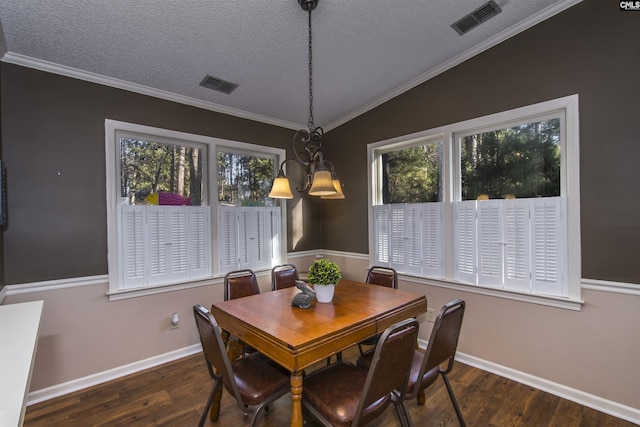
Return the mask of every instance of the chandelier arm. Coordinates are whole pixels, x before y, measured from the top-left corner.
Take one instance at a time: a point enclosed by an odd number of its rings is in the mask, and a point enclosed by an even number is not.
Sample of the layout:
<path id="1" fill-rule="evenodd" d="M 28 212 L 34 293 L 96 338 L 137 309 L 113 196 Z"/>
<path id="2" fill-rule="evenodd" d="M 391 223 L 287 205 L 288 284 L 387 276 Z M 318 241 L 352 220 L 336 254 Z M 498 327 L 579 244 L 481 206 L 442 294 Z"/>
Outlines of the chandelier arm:
<path id="1" fill-rule="evenodd" d="M 296 148 L 296 142 L 298 139 L 302 142 L 306 144 L 307 144 L 311 141 L 311 137 L 307 132 L 307 131 L 303 129 L 299 129 L 294 135 L 292 141 L 292 147 L 294 154 L 296 157 L 298 163 L 308 166 L 311 162 L 304 161 L 300 156 L 297 149 Z M 307 134 L 307 138 L 303 137 L 299 138 L 298 137 L 300 133 Z"/>

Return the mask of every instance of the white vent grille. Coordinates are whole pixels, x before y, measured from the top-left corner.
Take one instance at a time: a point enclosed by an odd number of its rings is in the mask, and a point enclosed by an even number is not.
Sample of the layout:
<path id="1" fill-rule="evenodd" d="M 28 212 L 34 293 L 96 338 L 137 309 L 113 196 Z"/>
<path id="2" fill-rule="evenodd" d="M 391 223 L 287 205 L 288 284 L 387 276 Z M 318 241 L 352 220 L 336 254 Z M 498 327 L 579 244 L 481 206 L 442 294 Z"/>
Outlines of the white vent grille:
<path id="1" fill-rule="evenodd" d="M 501 12 L 501 8 L 493 1 L 488 2 L 471 13 L 462 18 L 450 26 L 459 34 L 462 35 Z"/>
<path id="2" fill-rule="evenodd" d="M 234 91 L 239 85 L 225 80 L 208 75 L 201 81 L 200 86 L 201 86 L 221 92 L 228 94 Z"/>

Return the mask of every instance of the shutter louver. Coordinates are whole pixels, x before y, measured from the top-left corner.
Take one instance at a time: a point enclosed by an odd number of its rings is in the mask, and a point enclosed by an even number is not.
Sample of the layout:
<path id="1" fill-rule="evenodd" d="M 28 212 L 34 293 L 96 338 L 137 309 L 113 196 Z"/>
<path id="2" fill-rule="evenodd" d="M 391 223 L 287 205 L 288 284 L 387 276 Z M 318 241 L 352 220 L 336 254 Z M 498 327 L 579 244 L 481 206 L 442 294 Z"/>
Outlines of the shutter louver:
<path id="1" fill-rule="evenodd" d="M 440 278 L 444 277 L 443 236 L 443 223 L 442 225 L 444 203 L 439 202 L 427 203 L 423 204 L 422 225 L 422 271 L 424 275 L 431 277 Z"/>
<path id="2" fill-rule="evenodd" d="M 422 233 L 421 229 L 422 211 L 422 204 L 409 204 L 405 206 L 405 232 L 404 239 L 406 259 L 406 263 L 404 269 L 407 273 L 421 274 L 422 266 L 422 254 L 421 239 Z"/>
<path id="3" fill-rule="evenodd" d="M 565 296 L 567 291 L 563 288 L 561 272 L 565 270 L 564 244 L 565 238 L 562 231 L 561 223 L 563 208 L 563 200 L 559 197 L 532 199 L 531 212 L 532 263 L 532 285 L 534 292 L 541 294 Z"/>
<path id="4" fill-rule="evenodd" d="M 530 279 L 530 251 L 529 200 L 505 200 L 503 213 L 504 221 L 504 231 L 505 249 L 504 253 L 505 275 L 504 283 L 506 289 L 517 290 L 527 292 L 531 292 Z"/>
<path id="5" fill-rule="evenodd" d="M 147 237 L 148 269 L 148 284 L 151 285 L 167 282 L 169 275 L 167 246 L 168 248 L 167 229 L 167 216 L 164 207 L 154 206 L 147 206 Z"/>
<path id="6" fill-rule="evenodd" d="M 120 211 L 121 215 L 122 233 L 121 237 L 122 243 L 121 260 L 122 270 L 121 289 L 128 289 L 141 287 L 145 285 L 145 232 L 144 228 L 145 222 L 145 210 L 140 206 L 122 205 Z"/>
<path id="7" fill-rule="evenodd" d="M 454 203 L 455 221 L 455 236 L 454 240 L 455 266 L 455 278 L 461 281 L 476 284 L 476 201 L 462 201 Z"/>
<path id="8" fill-rule="evenodd" d="M 210 249 L 210 234 L 208 224 L 210 224 L 210 209 L 207 205 L 206 206 L 192 207 L 187 208 L 189 215 L 189 245 L 188 256 L 190 279 L 196 279 L 211 276 Z"/>
<path id="9" fill-rule="evenodd" d="M 503 269 L 502 212 L 502 200 L 477 201 L 477 242 L 478 240 L 477 258 L 478 284 L 483 286 L 502 287 L 503 283 L 502 273 Z"/>
<path id="10" fill-rule="evenodd" d="M 389 206 L 383 205 L 374 206 L 374 221 L 376 225 L 375 235 L 374 237 L 376 242 L 375 246 L 376 250 L 375 257 L 375 264 L 382 266 L 389 266 L 389 246 L 390 238 L 389 234 L 390 230 L 389 223 Z"/>
<path id="11" fill-rule="evenodd" d="M 405 247 L 404 240 L 405 230 L 404 205 L 390 205 L 390 228 L 391 232 L 390 245 L 390 263 L 392 268 L 402 271 L 403 268 L 406 261 Z"/>
<path id="12" fill-rule="evenodd" d="M 224 207 L 222 206 L 218 208 L 218 215 L 219 221 L 218 233 L 220 237 L 220 246 L 221 272 L 225 273 L 239 268 L 239 258 L 237 250 L 238 246 L 238 221 L 236 208 L 230 207 Z"/>
<path id="13" fill-rule="evenodd" d="M 169 219 L 169 226 L 168 233 L 170 237 L 170 248 L 171 258 L 170 256 L 171 267 L 170 272 L 171 276 L 170 281 L 189 280 L 188 267 L 188 237 L 189 233 L 188 226 L 187 207 L 176 207 L 172 206 L 165 208 Z"/>

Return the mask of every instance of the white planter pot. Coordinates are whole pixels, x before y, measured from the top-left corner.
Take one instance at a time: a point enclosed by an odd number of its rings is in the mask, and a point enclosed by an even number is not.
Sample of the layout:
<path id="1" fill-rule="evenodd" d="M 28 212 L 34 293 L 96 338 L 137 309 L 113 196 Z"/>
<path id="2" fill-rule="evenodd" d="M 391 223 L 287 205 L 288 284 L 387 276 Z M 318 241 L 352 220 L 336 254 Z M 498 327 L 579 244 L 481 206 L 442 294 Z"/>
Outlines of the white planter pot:
<path id="1" fill-rule="evenodd" d="M 316 300 L 320 303 L 328 303 L 332 301 L 334 295 L 335 285 L 331 284 L 332 285 L 314 285 L 314 290 L 316 294 Z"/>

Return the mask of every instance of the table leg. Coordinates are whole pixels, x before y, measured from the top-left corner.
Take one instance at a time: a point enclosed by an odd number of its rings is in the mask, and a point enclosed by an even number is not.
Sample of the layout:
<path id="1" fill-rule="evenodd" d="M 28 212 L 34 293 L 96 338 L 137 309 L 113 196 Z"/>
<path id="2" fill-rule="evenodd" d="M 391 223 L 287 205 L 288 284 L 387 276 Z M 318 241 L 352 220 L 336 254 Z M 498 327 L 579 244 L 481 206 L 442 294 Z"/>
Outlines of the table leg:
<path id="1" fill-rule="evenodd" d="M 291 427 L 303 427 L 302 406 L 302 402 L 301 404 L 303 385 L 302 376 L 302 372 L 293 372 L 290 378 L 292 405 L 291 423 Z"/>

